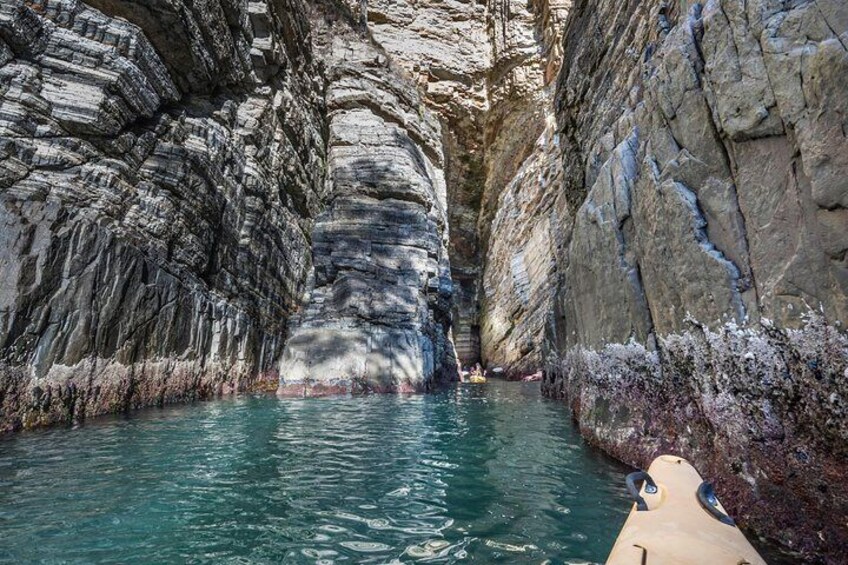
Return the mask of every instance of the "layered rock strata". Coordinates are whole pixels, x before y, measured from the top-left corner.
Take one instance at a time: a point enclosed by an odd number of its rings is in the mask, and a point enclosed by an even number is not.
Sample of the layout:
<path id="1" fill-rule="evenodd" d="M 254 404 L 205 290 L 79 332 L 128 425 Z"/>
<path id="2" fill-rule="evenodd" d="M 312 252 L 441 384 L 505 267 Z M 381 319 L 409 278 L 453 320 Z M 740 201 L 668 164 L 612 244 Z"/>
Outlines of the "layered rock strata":
<path id="1" fill-rule="evenodd" d="M 557 251 L 572 219 L 562 191 L 562 156 L 559 136 L 556 132 L 556 123 L 551 112 L 547 127 L 537 141 L 531 154 L 499 197 L 491 230 L 482 281 L 481 320 L 482 355 L 490 369 L 499 369 L 506 378 L 517 378 L 537 372 L 545 366 L 547 352 L 551 351 L 550 327 L 557 288 Z"/>
<path id="2" fill-rule="evenodd" d="M 689 458 L 716 483 L 726 505 L 746 525 L 804 554 L 835 563 L 846 560 L 848 528 L 833 516 L 848 516 L 848 423 L 845 325 L 848 321 L 848 138 L 845 117 L 848 106 L 848 8 L 838 0 L 803 2 L 713 0 L 703 3 L 576 1 L 566 27 L 564 61 L 558 84 L 557 113 L 564 165 L 562 192 L 574 216 L 557 263 L 558 283 L 550 338 L 556 358 L 542 387 L 548 395 L 567 398 L 586 437 L 633 465 L 646 466 L 655 455 L 671 450 Z"/>
<path id="3" fill-rule="evenodd" d="M 553 83 L 561 62 L 561 34 L 571 1 L 550 0 L 517 5 L 513 3 L 495 3 L 490 25 L 493 41 L 494 64 L 489 77 L 490 108 L 486 123 L 485 183 L 480 205 L 477 229 L 482 267 L 479 301 L 480 315 L 481 357 L 488 367 L 502 369 L 507 376 L 517 377 L 537 371 L 542 363 L 542 354 L 555 286 L 555 243 L 568 223 L 565 201 L 559 193 L 561 164 L 559 137 L 554 128 Z"/>
<path id="4" fill-rule="evenodd" d="M 453 346 L 448 337 L 452 291 L 447 246 L 448 237 L 444 159 L 439 122 L 424 105 L 413 83 L 404 79 L 379 47 L 363 40 L 357 21 L 338 16 L 329 4 L 313 13 L 316 48 L 326 65 L 329 132 L 327 182 L 332 199 L 324 213 L 318 217 L 313 234 L 314 276 L 305 309 L 298 317 L 282 361 L 280 395 L 309 395 L 345 392 L 419 392 L 456 378 L 457 368 Z"/>
<path id="5" fill-rule="evenodd" d="M 480 314 L 482 272 L 489 232 L 499 194 L 508 185 L 531 153 L 552 111 L 552 90 L 544 88 L 554 80 L 562 52 L 560 35 L 571 0 L 535 0 L 525 3 L 496 0 L 481 2 L 425 2 L 385 0 L 345 0 L 355 18 L 418 85 L 424 101 L 441 119 L 445 151 L 448 212 L 451 234 L 449 246 L 454 287 L 453 330 L 458 355 L 463 364 L 475 363 L 481 357 Z"/>
<path id="6" fill-rule="evenodd" d="M 460 362 L 483 360 L 516 376 L 548 366 L 543 391 L 568 400 L 585 435 L 624 461 L 643 466 L 662 450 L 682 453 L 718 484 L 724 502 L 743 523 L 807 555 L 844 563 L 848 533 L 836 516 L 847 516 L 848 248 L 848 8 L 839 0 L 588 1 L 538 0 L 515 2 L 300 0 L 183 2 L 178 0 L 42 0 L 0 4 L 0 431 L 81 419 L 94 414 L 210 395 L 281 375 L 282 394 L 425 390 L 454 377 L 457 361 L 450 339 L 451 317 Z"/>
<path id="7" fill-rule="evenodd" d="M 374 38 L 418 86 L 428 107 L 437 112 L 443 127 L 448 210 L 451 235 L 449 246 L 454 287 L 453 332 L 458 354 L 464 364 L 477 362 L 480 351 L 477 309 L 479 283 L 477 221 L 480 199 L 485 179 L 483 170 L 485 114 L 488 108 L 487 73 L 492 64 L 492 51 L 487 22 L 489 14 L 488 2 L 427 2 L 384 0 L 368 0 L 360 17 Z"/>
<path id="8" fill-rule="evenodd" d="M 293 0 L 266 3 L 92 2 L 98 9 L 70 0 L 44 2 L 5 2 L 0 5 L 0 328 L 0 431 L 51 423 L 78 421 L 88 416 L 152 404 L 203 397 L 250 384 L 265 374 L 273 378 L 285 339 L 287 318 L 296 310 L 311 264 L 309 230 L 322 204 L 324 156 L 323 98 L 310 48 L 304 5 Z"/>

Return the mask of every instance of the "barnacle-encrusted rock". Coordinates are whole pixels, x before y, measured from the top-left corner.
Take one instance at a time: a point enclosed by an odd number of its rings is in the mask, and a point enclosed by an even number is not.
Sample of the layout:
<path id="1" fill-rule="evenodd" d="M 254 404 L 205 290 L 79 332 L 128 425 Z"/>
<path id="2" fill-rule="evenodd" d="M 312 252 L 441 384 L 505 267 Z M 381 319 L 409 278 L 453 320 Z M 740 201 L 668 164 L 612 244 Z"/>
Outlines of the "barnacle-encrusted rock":
<path id="1" fill-rule="evenodd" d="M 659 452 L 674 451 L 690 458 L 724 490 L 723 500 L 744 523 L 810 556 L 820 554 L 835 563 L 845 561 L 848 530 L 828 517 L 848 515 L 846 440 L 846 325 L 848 321 L 848 140 L 845 117 L 848 106 L 848 7 L 839 0 L 800 2 L 712 0 L 705 2 L 654 2 L 576 1 L 565 30 L 564 59 L 556 100 L 564 167 L 561 193 L 573 218 L 555 251 L 558 285 L 548 337 L 552 362 L 542 390 L 569 400 L 584 435 L 621 459 L 645 467 Z"/>

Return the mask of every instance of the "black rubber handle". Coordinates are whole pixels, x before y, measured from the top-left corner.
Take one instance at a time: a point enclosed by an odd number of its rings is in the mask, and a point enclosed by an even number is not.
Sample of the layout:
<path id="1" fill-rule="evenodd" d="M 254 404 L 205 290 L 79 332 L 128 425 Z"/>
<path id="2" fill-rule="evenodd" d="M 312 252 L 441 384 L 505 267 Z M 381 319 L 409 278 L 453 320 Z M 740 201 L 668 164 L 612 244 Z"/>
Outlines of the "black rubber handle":
<path id="1" fill-rule="evenodd" d="M 647 484 L 646 488 L 646 492 L 650 494 L 656 493 L 658 489 L 656 484 L 647 472 L 641 471 L 637 471 L 626 476 L 627 491 L 637 504 L 637 511 L 648 511 L 649 509 L 645 500 L 640 494 L 640 489 L 636 484 L 637 481 L 643 481 Z"/>
<path id="2" fill-rule="evenodd" d="M 715 518 L 725 524 L 736 527 L 735 521 L 730 517 L 722 512 L 718 507 L 718 501 L 711 483 L 703 481 L 697 491 L 697 498 L 702 507 L 710 513 Z"/>

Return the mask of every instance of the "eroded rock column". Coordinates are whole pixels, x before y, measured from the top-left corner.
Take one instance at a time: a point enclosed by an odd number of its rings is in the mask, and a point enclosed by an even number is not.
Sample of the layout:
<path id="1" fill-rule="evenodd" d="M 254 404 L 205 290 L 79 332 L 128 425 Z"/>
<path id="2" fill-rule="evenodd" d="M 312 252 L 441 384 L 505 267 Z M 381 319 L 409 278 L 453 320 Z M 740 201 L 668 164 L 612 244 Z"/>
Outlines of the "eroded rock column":
<path id="1" fill-rule="evenodd" d="M 320 7 L 313 12 L 317 51 L 326 63 L 329 134 L 327 183 L 333 200 L 317 221 L 313 234 L 314 278 L 304 311 L 300 314 L 281 363 L 280 395 L 296 395 L 347 392 L 421 392 L 456 377 L 456 358 L 448 336 L 452 287 L 447 249 L 448 234 L 443 155 L 439 122 L 425 106 L 413 84 L 391 65 L 384 52 L 361 36 L 355 19 L 348 19 L 330 7 Z"/>
<path id="2" fill-rule="evenodd" d="M 448 185 L 447 204 L 451 235 L 449 242 L 452 278 L 454 283 L 453 336 L 459 358 L 465 364 L 476 362 L 480 355 L 478 302 L 479 294 L 480 257 L 477 224 L 480 203 L 485 182 L 485 173 L 483 169 L 485 116 L 488 109 L 487 73 L 491 67 L 492 55 L 488 26 L 489 2 L 422 2 L 386 0 L 368 0 L 366 17 L 368 30 L 374 38 L 416 83 L 427 106 L 434 111 L 442 125 L 446 180 Z"/>

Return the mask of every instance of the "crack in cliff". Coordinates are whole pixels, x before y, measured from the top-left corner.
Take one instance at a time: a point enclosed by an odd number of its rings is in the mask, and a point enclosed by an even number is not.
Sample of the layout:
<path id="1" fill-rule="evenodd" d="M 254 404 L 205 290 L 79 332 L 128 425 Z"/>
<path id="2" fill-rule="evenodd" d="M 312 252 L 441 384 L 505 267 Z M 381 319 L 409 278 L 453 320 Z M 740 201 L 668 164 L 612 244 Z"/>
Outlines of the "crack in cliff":
<path id="1" fill-rule="evenodd" d="M 744 260 L 750 261 L 751 246 L 748 236 L 747 220 L 744 213 L 739 204 L 736 179 L 733 173 L 736 168 L 726 136 L 721 133 L 721 126 L 716 120 L 715 109 L 710 104 L 708 99 L 704 96 L 704 102 L 707 106 L 711 130 L 723 157 L 725 167 L 731 175 L 732 194 L 734 211 L 739 215 L 744 245 Z M 704 30 L 702 18 L 687 21 L 697 54 L 700 58 L 700 63 L 696 69 L 701 84 L 709 84 L 705 74 L 706 62 L 701 45 Z M 759 305 L 759 292 L 753 270 L 748 263 L 744 271 L 734 264 L 740 276 L 750 279 L 748 286 L 754 291 L 754 304 Z M 747 21 L 747 12 L 746 15 L 746 25 L 750 25 Z M 723 9 L 719 7 L 726 18 Z"/>
<path id="2" fill-rule="evenodd" d="M 836 30 L 820 7 L 818 0 L 813 0 L 813 2 L 816 6 L 816 8 L 825 24 L 835 39 L 839 42 L 842 47 L 844 51 L 848 52 L 848 45 L 843 40 L 841 36 Z"/>

